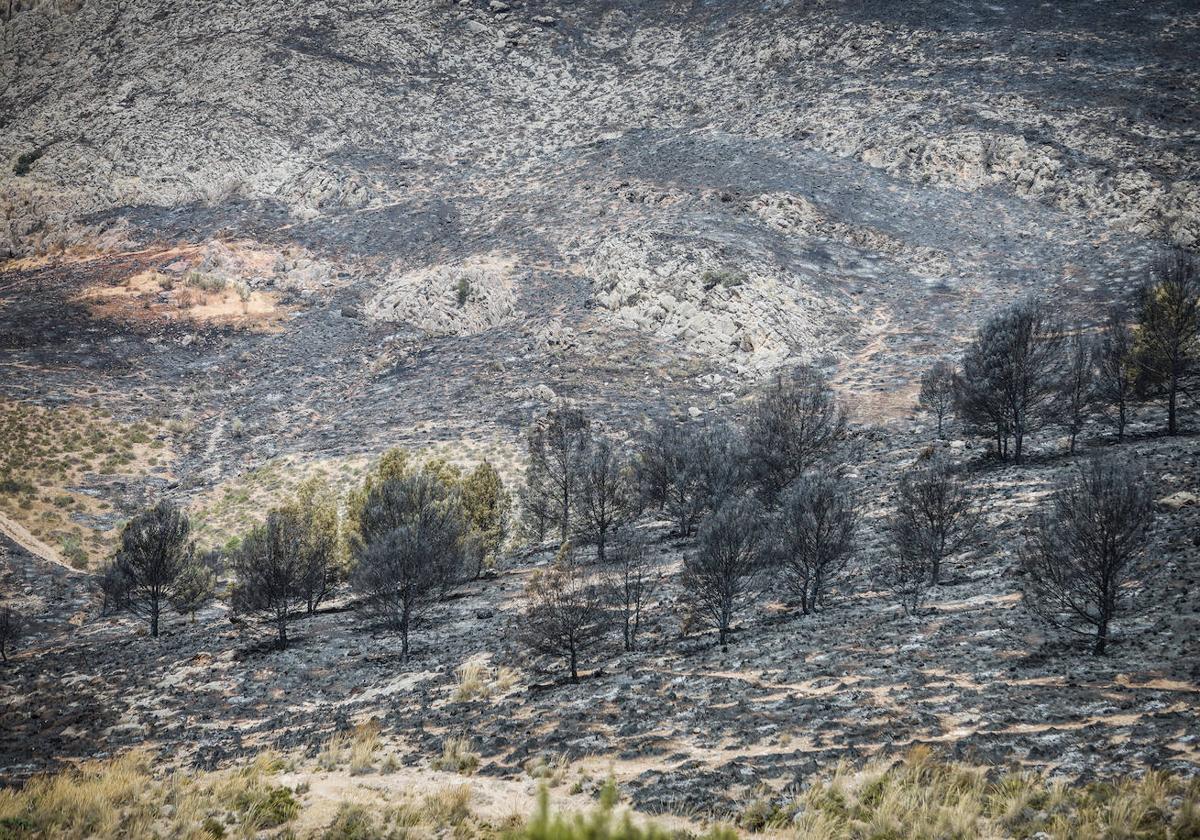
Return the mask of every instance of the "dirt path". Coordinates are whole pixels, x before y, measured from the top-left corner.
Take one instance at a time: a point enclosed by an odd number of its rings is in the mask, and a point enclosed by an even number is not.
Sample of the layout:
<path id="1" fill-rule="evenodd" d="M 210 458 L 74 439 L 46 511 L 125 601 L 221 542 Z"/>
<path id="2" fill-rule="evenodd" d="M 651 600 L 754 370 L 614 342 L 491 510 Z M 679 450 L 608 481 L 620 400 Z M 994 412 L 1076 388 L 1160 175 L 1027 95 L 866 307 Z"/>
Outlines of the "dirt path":
<path id="1" fill-rule="evenodd" d="M 73 573 L 82 574 L 79 570 L 72 567 L 52 548 L 34 536 L 23 526 L 0 513 L 0 532 L 32 554 L 46 561 L 59 565 Z"/>

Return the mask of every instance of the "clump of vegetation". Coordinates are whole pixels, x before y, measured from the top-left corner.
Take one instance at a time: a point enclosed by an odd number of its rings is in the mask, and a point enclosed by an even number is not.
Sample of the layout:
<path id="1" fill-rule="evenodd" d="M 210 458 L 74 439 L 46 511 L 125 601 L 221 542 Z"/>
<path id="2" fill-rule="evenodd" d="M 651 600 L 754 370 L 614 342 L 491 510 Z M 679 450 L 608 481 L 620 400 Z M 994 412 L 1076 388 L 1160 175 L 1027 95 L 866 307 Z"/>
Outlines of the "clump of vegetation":
<path id="1" fill-rule="evenodd" d="M 443 831 L 461 826 L 465 829 L 461 836 L 485 836 L 481 827 L 463 825 L 470 819 L 470 790 L 466 785 L 448 788 L 429 795 L 418 801 L 412 800 L 388 807 L 369 807 L 355 803 L 342 803 L 329 824 L 318 836 L 322 840 L 377 840 L 381 838 L 399 838 L 439 836 Z M 457 830 L 453 836 L 460 836 Z"/>
<path id="2" fill-rule="evenodd" d="M 355 803 L 341 803 L 333 819 L 320 836 L 324 840 L 371 840 L 388 835 L 377 814 L 377 810 Z"/>
<path id="3" fill-rule="evenodd" d="M 333 734 L 317 757 L 317 767 L 329 773 L 346 764 L 351 775 L 360 775 L 368 773 L 375 769 L 375 760 L 382 744 L 381 727 L 377 720 L 372 719 L 348 731 L 344 731 Z"/>
<path id="4" fill-rule="evenodd" d="M 366 459 L 300 461 L 294 456 L 279 456 L 214 489 L 191 508 L 199 545 L 206 548 L 224 548 L 231 539 L 240 539 L 249 530 L 263 521 L 265 512 L 287 503 L 303 503 L 305 494 L 313 495 L 315 503 L 337 508 L 347 494 L 345 489 L 361 482 Z M 337 561 L 344 565 L 346 558 L 343 535 L 338 531 Z M 234 420 L 229 428 L 232 435 L 239 433 L 239 426 Z M 247 430 L 242 424 L 240 433 L 244 435 Z M 309 484 L 318 488 L 310 493 Z"/>
<path id="5" fill-rule="evenodd" d="M 291 790 L 281 786 L 254 786 L 249 788 L 234 800 L 234 808 L 243 818 L 246 823 L 263 829 L 277 827 L 295 818 L 299 812 L 300 807 Z"/>
<path id="6" fill-rule="evenodd" d="M 463 276 L 457 280 L 456 294 L 457 304 L 459 308 L 463 308 L 469 300 L 471 289 L 471 285 L 470 281 L 467 277 Z"/>
<path id="7" fill-rule="evenodd" d="M 28 496 L 33 494 L 36 489 L 33 484 L 26 480 L 22 480 L 5 474 L 0 474 L 0 494 L 13 495 L 21 495 Z"/>
<path id="8" fill-rule="evenodd" d="M 543 781 L 550 787 L 555 787 L 561 784 L 567 776 L 569 765 L 566 757 L 561 755 L 557 756 L 542 754 L 529 759 L 524 763 L 523 768 L 527 775 L 534 779 Z"/>
<path id="9" fill-rule="evenodd" d="M 422 804 L 421 814 L 436 827 L 461 825 L 471 814 L 472 791 L 469 785 L 464 784 L 444 788 L 425 797 Z"/>
<path id="10" fill-rule="evenodd" d="M 81 570 L 88 568 L 89 557 L 78 534 L 68 534 L 62 538 L 61 547 L 61 554 L 73 568 Z"/>
<path id="11" fill-rule="evenodd" d="M 470 740 L 465 736 L 454 736 L 446 739 L 443 745 L 443 753 L 431 760 L 431 767 L 436 770 L 454 772 L 465 775 L 469 775 L 477 769 L 480 763 L 480 757 L 472 748 Z"/>
<path id="12" fill-rule="evenodd" d="M 374 769 L 374 760 L 380 746 L 380 727 L 377 721 L 372 720 L 355 728 L 352 738 L 349 761 L 349 770 L 351 775 L 359 775 L 369 772 Z"/>
<path id="13" fill-rule="evenodd" d="M 517 675 L 514 670 L 505 666 L 491 666 L 487 654 L 478 654 L 466 660 L 455 670 L 456 684 L 452 697 L 455 702 L 465 702 L 477 699 L 486 699 L 506 691 L 516 683 Z"/>
<path id="14" fill-rule="evenodd" d="M 1127 777 L 1114 783 L 1098 782 L 1082 786 L 1069 786 L 1032 772 L 1008 771 L 996 774 L 986 768 L 938 761 L 927 748 L 916 748 L 901 761 L 881 760 L 856 768 L 842 763 L 828 779 L 813 785 L 785 807 L 797 836 L 826 838 L 895 837 L 1011 838 L 1041 836 L 1055 840 L 1084 837 L 1194 837 L 1200 829 L 1200 780 L 1184 780 L 1152 772 L 1140 778 Z"/>
<path id="15" fill-rule="evenodd" d="M 185 278 L 186 284 L 203 292 L 223 292 L 227 288 L 228 282 L 226 278 L 219 275 L 209 274 L 194 270 L 188 272 Z"/>

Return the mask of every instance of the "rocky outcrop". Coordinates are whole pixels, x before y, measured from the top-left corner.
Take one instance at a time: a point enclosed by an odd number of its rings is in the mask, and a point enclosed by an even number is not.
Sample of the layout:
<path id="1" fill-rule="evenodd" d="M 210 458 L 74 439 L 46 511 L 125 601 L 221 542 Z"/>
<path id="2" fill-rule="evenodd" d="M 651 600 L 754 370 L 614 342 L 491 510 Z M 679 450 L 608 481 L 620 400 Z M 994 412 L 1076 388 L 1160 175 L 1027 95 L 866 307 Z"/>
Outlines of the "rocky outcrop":
<path id="1" fill-rule="evenodd" d="M 366 306 L 366 316 L 376 321 L 406 323 L 430 335 L 472 335 L 505 323 L 516 315 L 512 259 L 484 258 L 458 265 L 433 267 L 391 275 L 383 281 Z"/>
<path id="2" fill-rule="evenodd" d="M 808 361 L 829 349 L 837 314 L 829 301 L 814 291 L 805 277 L 756 256 L 738 252 L 738 248 L 651 232 L 611 238 L 599 246 L 586 268 L 595 281 L 597 302 L 613 314 L 615 322 L 684 345 L 705 356 L 716 357 L 744 371 L 760 373 L 788 362 Z"/>

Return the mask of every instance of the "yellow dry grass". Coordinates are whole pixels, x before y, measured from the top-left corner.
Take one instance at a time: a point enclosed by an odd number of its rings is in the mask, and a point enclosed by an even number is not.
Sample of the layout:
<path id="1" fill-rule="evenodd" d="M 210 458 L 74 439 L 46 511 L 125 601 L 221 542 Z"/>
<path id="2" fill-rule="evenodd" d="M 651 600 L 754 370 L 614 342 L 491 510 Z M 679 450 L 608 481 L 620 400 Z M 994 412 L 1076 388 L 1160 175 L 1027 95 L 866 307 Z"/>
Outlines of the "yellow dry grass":
<path id="1" fill-rule="evenodd" d="M 148 753 L 133 752 L 108 762 L 93 762 L 56 775 L 35 778 L 20 789 L 0 790 L 0 837 L 53 837 L 59 840 L 162 837 L 209 839 L 217 836 L 256 837 L 260 831 L 290 822 L 300 810 L 292 791 L 272 783 L 272 777 L 282 766 L 274 754 L 264 754 L 238 770 L 192 776 L 181 772 L 158 775 L 150 772 L 153 760 Z"/>
<path id="2" fill-rule="evenodd" d="M 465 702 L 477 699 L 488 699 L 494 696 L 504 694 L 516 684 L 519 675 L 515 670 L 506 666 L 495 666 L 491 664 L 489 654 L 482 653 L 472 656 L 455 669 L 456 684 L 451 698 L 456 702 Z"/>

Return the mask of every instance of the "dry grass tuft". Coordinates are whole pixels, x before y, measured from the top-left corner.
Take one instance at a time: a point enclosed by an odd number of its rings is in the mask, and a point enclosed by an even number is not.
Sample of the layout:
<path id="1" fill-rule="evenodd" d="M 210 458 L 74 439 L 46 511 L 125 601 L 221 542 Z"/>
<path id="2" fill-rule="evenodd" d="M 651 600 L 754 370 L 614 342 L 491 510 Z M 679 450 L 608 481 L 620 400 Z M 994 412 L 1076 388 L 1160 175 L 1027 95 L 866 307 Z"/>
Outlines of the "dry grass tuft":
<path id="1" fill-rule="evenodd" d="M 372 771 L 374 767 L 374 759 L 380 745 L 380 725 L 373 719 L 367 723 L 359 726 L 353 732 L 350 746 L 349 769 L 351 775 L 358 775 Z"/>
<path id="2" fill-rule="evenodd" d="M 464 736 L 455 736 L 445 739 L 442 754 L 431 761 L 431 767 L 436 770 L 455 772 L 465 775 L 469 775 L 477 769 L 480 763 L 480 756 L 472 750 L 471 740 Z"/>
<path id="3" fill-rule="evenodd" d="M 469 785 L 464 784 L 444 788 L 425 797 L 422 810 L 422 814 L 435 825 L 459 825 L 470 816 L 471 808 L 472 791 Z"/>
<path id="4" fill-rule="evenodd" d="M 349 731 L 334 733 L 318 755 L 316 761 L 318 768 L 325 771 L 333 771 L 347 764 L 351 775 L 360 775 L 374 770 L 374 762 L 381 745 L 381 729 L 377 720 L 371 719 Z"/>
<path id="5" fill-rule="evenodd" d="M 523 769 L 532 778 L 544 781 L 550 787 L 555 787 L 561 784 L 567 776 L 569 768 L 569 762 L 565 756 L 554 756 L 545 754 L 531 758 L 525 762 Z"/>
<path id="6" fill-rule="evenodd" d="M 455 669 L 456 685 L 452 698 L 455 702 L 465 702 L 477 699 L 486 699 L 505 693 L 517 683 L 517 672 L 506 666 L 492 666 L 489 661 L 489 654 L 481 653 L 472 656 Z"/>

